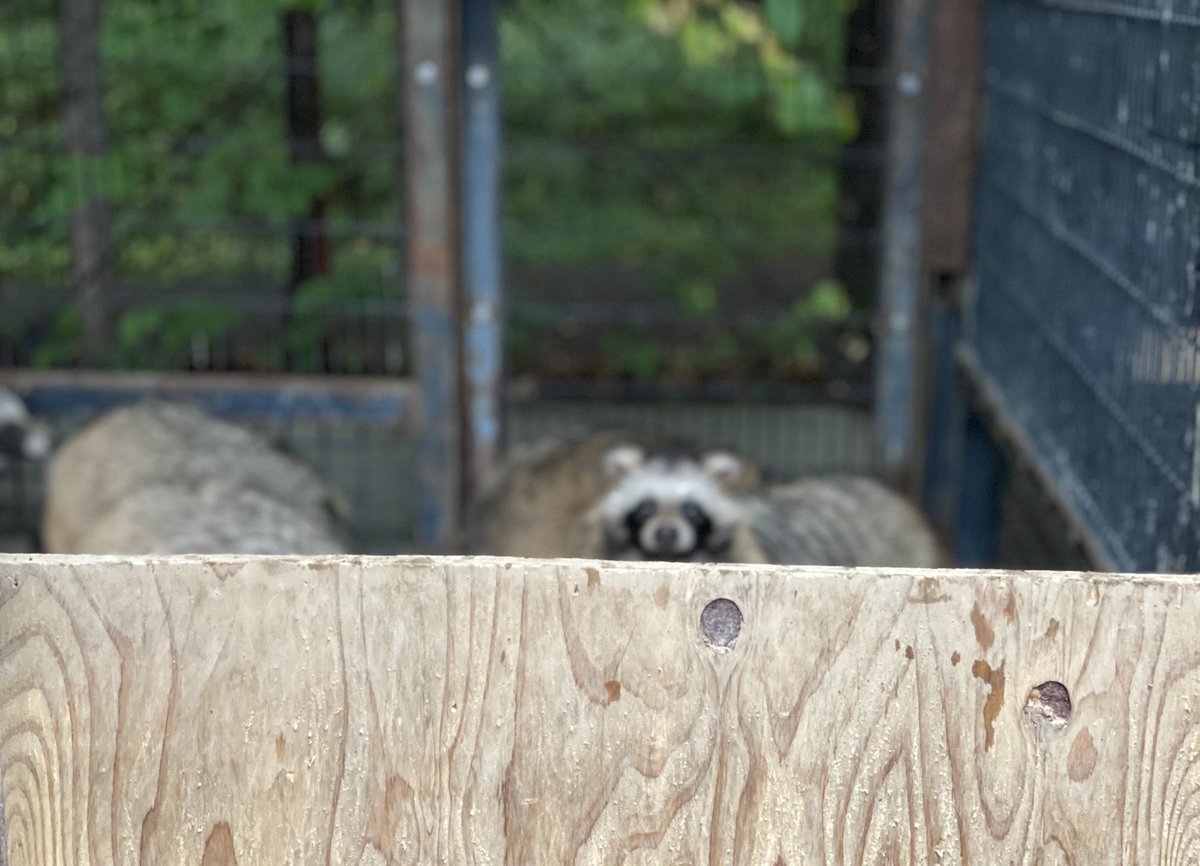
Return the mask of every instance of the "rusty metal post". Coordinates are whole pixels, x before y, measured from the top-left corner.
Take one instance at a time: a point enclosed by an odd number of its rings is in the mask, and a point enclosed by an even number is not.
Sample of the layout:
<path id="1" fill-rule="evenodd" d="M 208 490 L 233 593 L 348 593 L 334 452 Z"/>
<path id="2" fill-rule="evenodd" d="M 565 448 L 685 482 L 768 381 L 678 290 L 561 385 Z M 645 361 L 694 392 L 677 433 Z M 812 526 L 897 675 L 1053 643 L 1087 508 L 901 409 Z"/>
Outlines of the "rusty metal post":
<path id="1" fill-rule="evenodd" d="M 921 213 L 923 132 L 923 107 L 926 82 L 931 0 L 895 0 L 892 17 L 890 80 L 883 236 L 883 254 L 876 348 L 876 414 L 883 471 L 906 485 L 910 484 L 915 455 L 915 428 L 918 415 L 919 393 L 918 335 L 923 286 Z"/>
<path id="2" fill-rule="evenodd" d="M 101 360 L 111 337 L 115 313 L 110 295 L 112 244 L 111 208 L 101 184 L 101 163 L 107 152 L 103 68 L 100 52 L 101 0 L 61 0 L 59 12 L 60 42 L 60 68 L 63 86 L 63 116 L 66 151 L 75 174 L 77 196 L 71 216 L 70 237 L 70 260 L 71 282 L 82 324 L 82 359 L 93 363 Z"/>
<path id="3" fill-rule="evenodd" d="M 287 92 L 287 112 L 290 156 L 295 163 L 317 163 L 325 159 L 320 139 L 321 118 L 318 73 L 318 29 L 316 14 L 306 9 L 290 9 L 283 14 Z M 319 197 L 312 201 L 308 217 L 297 220 L 294 227 L 291 290 L 294 294 L 298 285 L 311 278 L 328 273 L 330 266 L 329 244 L 324 229 L 325 201 Z"/>
<path id="4" fill-rule="evenodd" d="M 421 388 L 419 425 L 419 532 L 421 542 L 434 552 L 453 549 L 460 528 L 463 500 L 463 422 L 460 336 L 459 199 L 458 94 L 461 71 L 459 52 L 461 25 L 458 0 L 398 0 L 402 65 L 403 114 L 406 146 L 404 164 L 406 215 L 408 294 L 415 363 Z"/>
<path id="5" fill-rule="evenodd" d="M 960 279 L 969 269 L 977 145 L 976 139 L 980 121 L 984 0 L 934 0 L 930 23 L 929 69 L 926 105 L 923 198 L 922 206 L 924 266 L 929 273 Z"/>
<path id="6" fill-rule="evenodd" d="M 464 97 L 463 130 L 463 252 L 465 311 L 463 342 L 467 422 L 467 494 L 473 497 L 480 482 L 497 467 L 503 444 L 503 294 L 499 225 L 501 129 L 497 0 L 462 0 Z"/>
<path id="7" fill-rule="evenodd" d="M 854 308 L 869 309 L 877 304 L 882 250 L 876 236 L 882 220 L 884 186 L 881 179 L 882 153 L 887 137 L 887 96 L 890 89 L 885 85 L 888 58 L 889 0 L 857 0 L 846 14 L 844 62 L 847 76 L 846 94 L 852 101 L 858 124 L 858 134 L 841 149 L 838 170 L 838 233 L 834 256 L 834 272 L 850 294 Z"/>
<path id="8" fill-rule="evenodd" d="M 988 475 L 988 467 L 1001 465 L 977 442 L 970 441 L 979 431 L 968 426 L 969 406 L 954 356 L 962 334 L 963 302 L 970 286 L 971 245 L 977 152 L 976 136 L 980 123 L 984 0 L 935 0 L 930 26 L 929 83 L 927 88 L 922 215 L 923 267 L 934 289 L 928 295 L 924 316 L 928 362 L 923 377 L 924 409 L 921 415 L 916 452 L 920 457 L 917 471 L 927 512 L 948 532 L 958 531 L 960 552 L 978 562 L 993 545 L 997 526 L 986 526 L 987 518 L 998 518 L 998 512 L 987 504 L 996 495 L 997 475 Z M 973 450 L 988 458 L 982 466 L 964 467 L 964 452 Z M 975 536 L 971 552 L 962 548 L 964 530 Z M 981 500 L 968 506 L 966 500 L 971 497 Z"/>
<path id="9" fill-rule="evenodd" d="M 311 9 L 294 8 L 283 12 L 282 23 L 284 39 L 288 141 L 291 159 L 295 165 L 319 163 L 325 159 L 319 136 L 321 124 L 318 47 L 318 17 Z M 289 331 L 294 323 L 297 297 L 300 287 L 311 279 L 328 274 L 331 266 L 331 250 L 325 226 L 326 200 L 317 195 L 310 202 L 307 214 L 292 221 L 292 270 L 287 288 L 288 300 L 283 319 L 285 329 Z M 287 341 L 286 355 L 289 369 L 302 369 L 311 352 L 319 357 L 323 368 L 328 372 L 329 354 L 328 338 L 321 338 L 321 346 L 298 347 Z"/>

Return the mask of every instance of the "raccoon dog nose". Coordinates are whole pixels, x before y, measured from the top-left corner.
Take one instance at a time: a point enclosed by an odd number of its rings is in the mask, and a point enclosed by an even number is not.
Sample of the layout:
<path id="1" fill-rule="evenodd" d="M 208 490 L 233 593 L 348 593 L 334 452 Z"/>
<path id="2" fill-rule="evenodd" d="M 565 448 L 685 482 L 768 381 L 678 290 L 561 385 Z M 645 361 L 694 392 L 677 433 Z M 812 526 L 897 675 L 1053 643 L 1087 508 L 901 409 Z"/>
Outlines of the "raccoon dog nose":
<path id="1" fill-rule="evenodd" d="M 673 547 L 679 536 L 678 530 L 675 526 L 669 525 L 664 525 L 656 528 L 654 535 L 656 543 L 659 547 L 669 548 Z"/>

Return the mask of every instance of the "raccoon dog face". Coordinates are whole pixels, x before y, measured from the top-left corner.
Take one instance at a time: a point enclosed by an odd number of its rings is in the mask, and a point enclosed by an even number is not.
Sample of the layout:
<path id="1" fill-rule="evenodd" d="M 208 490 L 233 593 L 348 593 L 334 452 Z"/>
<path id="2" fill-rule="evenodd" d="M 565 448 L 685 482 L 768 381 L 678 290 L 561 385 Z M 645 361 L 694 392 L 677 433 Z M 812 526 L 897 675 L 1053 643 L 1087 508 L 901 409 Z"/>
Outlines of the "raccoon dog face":
<path id="1" fill-rule="evenodd" d="M 693 561 L 713 561 L 719 559 L 731 544 L 738 517 L 738 507 L 728 489 L 740 476 L 743 466 L 735 456 L 722 452 L 714 452 L 697 461 L 687 457 L 649 456 L 638 446 L 622 445 L 611 450 L 605 457 L 605 471 L 617 482 L 596 509 L 603 531 L 605 555 L 615 559 Z"/>

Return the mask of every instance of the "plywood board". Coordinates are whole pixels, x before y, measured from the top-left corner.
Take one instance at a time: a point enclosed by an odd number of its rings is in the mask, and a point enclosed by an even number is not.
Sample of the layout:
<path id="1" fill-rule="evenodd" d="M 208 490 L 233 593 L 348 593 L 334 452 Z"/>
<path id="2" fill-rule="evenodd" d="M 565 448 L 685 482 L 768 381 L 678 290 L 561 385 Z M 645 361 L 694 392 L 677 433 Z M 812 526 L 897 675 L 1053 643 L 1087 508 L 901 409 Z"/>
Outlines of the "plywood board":
<path id="1" fill-rule="evenodd" d="M 0 746 L 9 864 L 469 864 L 1186 863 L 1200 853 L 1200 732 L 1193 715 L 1200 702 L 1200 598 L 1195 577 L 882 571 L 416 558 L 118 560 L 0 557 Z M 1051 686 L 1027 709 L 1030 690 L 1048 680 L 1064 684 L 1074 707 L 1069 717 Z M 702 618 L 714 599 L 730 599 L 741 613 L 739 632 L 729 604 Z"/>

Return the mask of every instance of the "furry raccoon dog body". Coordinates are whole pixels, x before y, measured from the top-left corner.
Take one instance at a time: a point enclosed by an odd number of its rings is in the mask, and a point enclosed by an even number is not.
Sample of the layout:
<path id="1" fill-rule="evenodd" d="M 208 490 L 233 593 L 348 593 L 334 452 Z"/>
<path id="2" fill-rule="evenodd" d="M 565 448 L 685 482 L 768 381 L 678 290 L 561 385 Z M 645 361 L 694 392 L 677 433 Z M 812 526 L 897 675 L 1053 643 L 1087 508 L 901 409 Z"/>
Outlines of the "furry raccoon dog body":
<path id="1" fill-rule="evenodd" d="M 497 475 L 489 480 L 470 516 L 468 549 L 475 553 L 505 556 L 557 558 L 593 558 L 605 556 L 605 549 L 593 517 L 594 506 L 611 490 L 614 481 L 605 456 L 624 443 L 639 440 L 663 452 L 693 455 L 698 460 L 700 452 L 684 441 L 632 436 L 620 431 L 603 431 L 564 439 L 547 439 L 512 449 Z M 751 484 L 756 477 L 754 466 L 743 464 L 743 484 Z"/>
<path id="2" fill-rule="evenodd" d="M 80 431 L 52 457 L 48 470 L 42 540 L 47 552 L 121 554 L 237 553 L 306 555 L 345 552 L 341 520 L 346 509 L 339 499 L 308 467 L 270 446 L 264 439 L 244 428 L 214 418 L 188 404 L 147 402 L 109 412 Z"/>
<path id="3" fill-rule="evenodd" d="M 698 460 L 648 455 L 636 446 L 620 446 L 605 457 L 606 469 L 618 481 L 593 510 L 605 558 L 656 560 L 745 562 L 849 566 L 938 567 L 944 558 L 935 537 L 923 518 L 904 498 L 877 481 L 864 477 L 815 478 L 739 491 L 735 488 L 743 468 L 739 458 L 719 451 Z"/>

